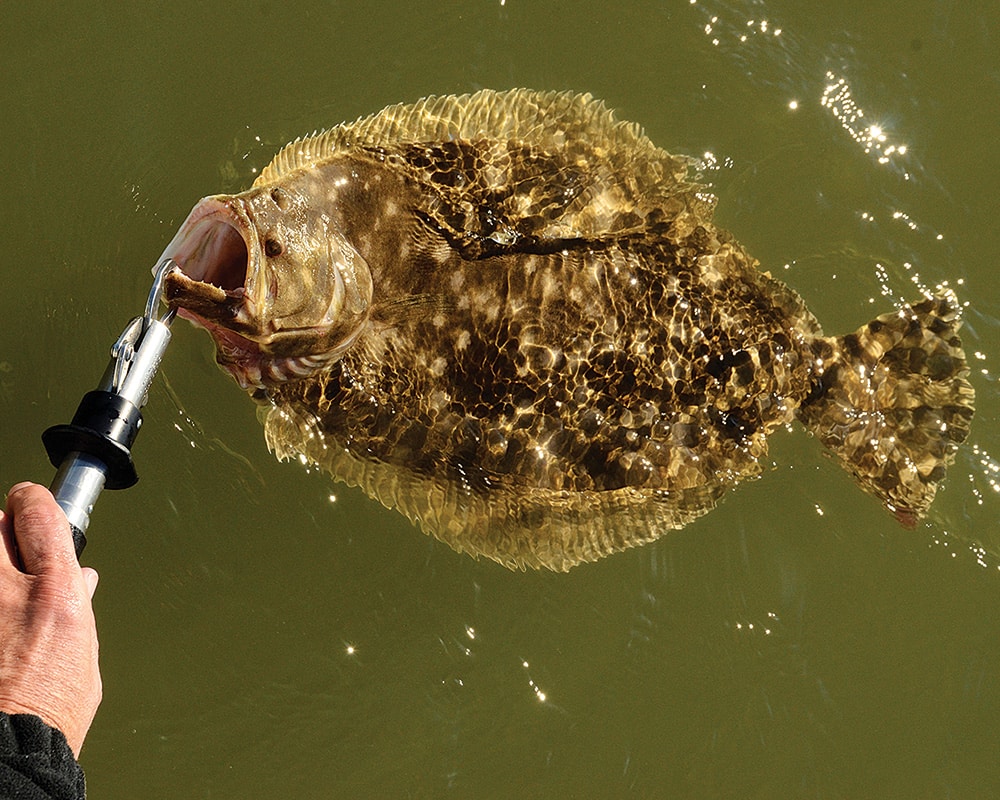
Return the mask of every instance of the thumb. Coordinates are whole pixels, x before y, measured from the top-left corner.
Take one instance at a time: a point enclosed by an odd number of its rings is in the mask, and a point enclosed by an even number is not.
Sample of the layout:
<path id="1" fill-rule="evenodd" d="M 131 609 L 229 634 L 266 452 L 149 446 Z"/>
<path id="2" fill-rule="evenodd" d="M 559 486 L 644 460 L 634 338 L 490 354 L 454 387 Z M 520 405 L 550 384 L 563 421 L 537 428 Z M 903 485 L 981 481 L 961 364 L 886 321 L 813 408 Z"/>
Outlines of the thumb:
<path id="1" fill-rule="evenodd" d="M 20 483 L 10 489 L 7 499 L 7 511 L 13 526 L 14 538 L 25 572 L 32 574 L 65 570 L 71 566 L 76 567 L 76 559 L 68 523 L 64 513 L 47 489 L 37 484 Z"/>

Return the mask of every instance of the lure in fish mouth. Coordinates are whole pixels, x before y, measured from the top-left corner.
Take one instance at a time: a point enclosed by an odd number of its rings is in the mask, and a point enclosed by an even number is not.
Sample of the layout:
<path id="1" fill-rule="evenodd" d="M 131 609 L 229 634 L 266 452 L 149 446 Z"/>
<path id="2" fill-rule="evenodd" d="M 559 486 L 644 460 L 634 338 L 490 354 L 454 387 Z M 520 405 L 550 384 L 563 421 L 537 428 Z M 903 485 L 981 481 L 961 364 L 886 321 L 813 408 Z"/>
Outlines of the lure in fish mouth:
<path id="1" fill-rule="evenodd" d="M 296 190 L 264 186 L 233 196 L 218 195 L 205 198 L 195 206 L 162 256 L 172 258 L 180 268 L 167 276 L 163 289 L 167 303 L 182 316 L 209 331 L 215 341 L 218 361 L 243 388 L 271 386 L 310 375 L 332 363 L 354 341 L 366 321 L 372 286 L 366 262 L 336 229 L 336 221 L 327 215 L 318 220 Z"/>

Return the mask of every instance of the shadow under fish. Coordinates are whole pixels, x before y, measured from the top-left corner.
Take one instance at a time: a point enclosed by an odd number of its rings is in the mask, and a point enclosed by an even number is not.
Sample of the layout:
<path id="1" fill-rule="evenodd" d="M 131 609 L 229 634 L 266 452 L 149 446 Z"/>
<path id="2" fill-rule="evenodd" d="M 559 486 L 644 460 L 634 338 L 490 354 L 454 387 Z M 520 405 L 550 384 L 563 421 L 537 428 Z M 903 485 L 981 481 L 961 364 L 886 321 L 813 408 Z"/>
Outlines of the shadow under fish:
<path id="1" fill-rule="evenodd" d="M 879 317 L 846 337 L 826 337 L 798 294 L 767 274 L 713 218 L 714 199 L 690 178 L 691 160 L 665 152 L 586 94 L 488 91 L 397 106 L 285 146 L 245 193 L 202 199 L 165 252 L 182 268 L 165 280 L 167 303 L 213 336 L 220 364 L 262 403 L 267 442 L 280 459 L 299 455 L 403 514 L 455 549 L 515 567 L 568 568 L 659 537 L 711 510 L 727 490 L 760 471 L 769 432 L 797 418 L 833 452 L 858 483 L 909 527 L 925 513 L 973 418 L 974 394 L 959 337 L 960 307 L 953 293 L 932 296 Z"/>

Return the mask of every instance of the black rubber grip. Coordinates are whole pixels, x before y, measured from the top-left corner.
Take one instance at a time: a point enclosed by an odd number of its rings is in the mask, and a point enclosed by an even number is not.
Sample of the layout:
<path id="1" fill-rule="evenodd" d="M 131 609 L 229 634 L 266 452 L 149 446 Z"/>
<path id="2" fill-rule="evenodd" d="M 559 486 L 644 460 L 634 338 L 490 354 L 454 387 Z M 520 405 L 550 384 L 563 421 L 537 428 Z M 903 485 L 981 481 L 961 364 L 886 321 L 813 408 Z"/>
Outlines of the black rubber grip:
<path id="1" fill-rule="evenodd" d="M 58 469 L 71 452 L 82 452 L 100 459 L 107 467 L 105 488 L 114 490 L 132 487 L 139 479 L 129 450 L 143 421 L 139 408 L 120 396 L 107 391 L 91 391 L 83 397 L 71 424 L 52 426 L 43 433 L 42 439 L 52 464 Z"/>
<path id="2" fill-rule="evenodd" d="M 79 560 L 87 542 L 87 540 L 84 532 L 70 522 L 70 528 L 74 545 L 74 547 L 77 559 Z"/>

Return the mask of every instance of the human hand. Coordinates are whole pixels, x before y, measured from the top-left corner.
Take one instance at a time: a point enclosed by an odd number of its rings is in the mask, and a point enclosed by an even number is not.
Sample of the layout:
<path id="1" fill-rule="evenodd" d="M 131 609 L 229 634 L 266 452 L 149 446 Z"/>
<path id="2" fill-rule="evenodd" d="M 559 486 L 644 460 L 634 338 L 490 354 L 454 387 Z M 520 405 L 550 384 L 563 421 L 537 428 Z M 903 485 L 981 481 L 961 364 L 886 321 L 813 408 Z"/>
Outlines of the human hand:
<path id="1" fill-rule="evenodd" d="M 91 602 L 99 577 L 92 568 L 78 566 L 66 516 L 46 488 L 32 483 L 18 483 L 8 492 L 6 514 L 0 513 L 0 527 L 6 554 L 0 554 L 0 710 L 12 714 L 35 714 L 64 734 L 74 754 L 78 756 L 103 694 L 98 662 L 98 640 Z"/>

